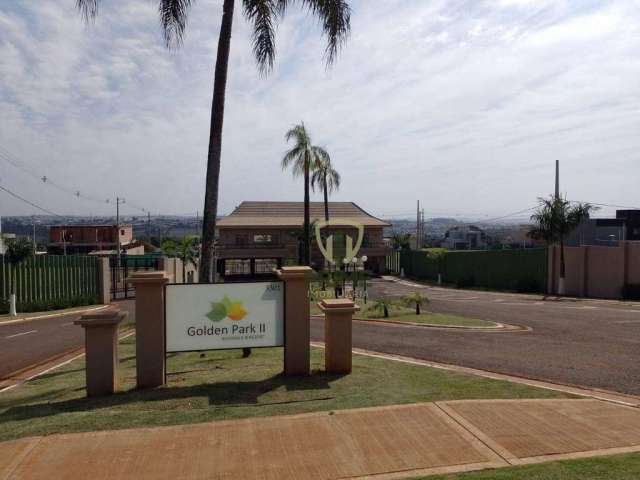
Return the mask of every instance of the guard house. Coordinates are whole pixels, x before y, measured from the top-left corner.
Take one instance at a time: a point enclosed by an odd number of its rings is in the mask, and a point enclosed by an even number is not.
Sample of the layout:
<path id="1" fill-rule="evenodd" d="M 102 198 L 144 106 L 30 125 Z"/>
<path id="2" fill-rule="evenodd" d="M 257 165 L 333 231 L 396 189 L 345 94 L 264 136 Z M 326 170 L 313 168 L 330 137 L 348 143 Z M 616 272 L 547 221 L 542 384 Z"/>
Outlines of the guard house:
<path id="1" fill-rule="evenodd" d="M 244 201 L 232 213 L 217 222 L 219 237 L 216 247 L 217 273 L 226 280 L 267 277 L 273 275 L 273 270 L 284 265 L 294 265 L 302 263 L 303 242 L 304 202 L 276 202 Z M 353 202 L 329 202 L 329 219 L 356 222 L 364 227 L 362 246 L 355 256 L 359 257 L 368 256 L 364 268 L 375 273 L 383 273 L 385 266 L 385 258 L 390 252 L 390 248 L 383 242 L 383 228 L 391 225 L 369 214 Z M 324 267 L 325 261 L 315 239 L 315 222 L 325 221 L 324 202 L 310 202 L 311 234 L 311 267 L 318 269 Z M 323 237 L 334 234 L 334 251 L 340 252 L 340 241 L 344 242 L 345 234 L 350 236 L 356 241 L 357 229 L 347 224 L 343 226 L 333 225 L 322 229 Z"/>

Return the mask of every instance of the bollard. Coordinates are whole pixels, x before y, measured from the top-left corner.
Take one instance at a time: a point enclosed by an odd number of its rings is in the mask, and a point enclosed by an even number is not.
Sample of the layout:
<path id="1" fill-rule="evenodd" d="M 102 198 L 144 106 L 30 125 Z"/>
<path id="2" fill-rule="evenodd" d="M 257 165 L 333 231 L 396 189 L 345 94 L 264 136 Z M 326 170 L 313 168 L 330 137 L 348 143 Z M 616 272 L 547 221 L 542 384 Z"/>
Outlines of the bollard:
<path id="1" fill-rule="evenodd" d="M 307 266 L 284 267 L 277 271 L 278 277 L 285 282 L 285 336 L 284 359 L 284 372 L 286 376 L 305 375 L 310 374 L 310 306 L 308 290 L 309 277 L 313 270 Z"/>
<path id="2" fill-rule="evenodd" d="M 126 317 L 127 313 L 110 308 L 99 312 L 84 315 L 73 323 L 81 326 L 85 329 L 86 385 L 87 396 L 92 397 L 113 394 L 117 388 L 118 344 L 118 327 L 121 321 Z"/>
<path id="3" fill-rule="evenodd" d="M 346 299 L 327 300 L 321 301 L 318 305 L 325 315 L 325 372 L 333 374 L 347 374 L 352 372 L 352 314 L 360 309 L 353 301 Z"/>
<path id="4" fill-rule="evenodd" d="M 127 279 L 127 282 L 133 284 L 136 292 L 135 305 L 136 340 L 136 371 L 138 388 L 149 388 L 164 385 L 165 381 L 165 333 L 164 286 L 170 281 L 164 272 L 137 272 Z"/>

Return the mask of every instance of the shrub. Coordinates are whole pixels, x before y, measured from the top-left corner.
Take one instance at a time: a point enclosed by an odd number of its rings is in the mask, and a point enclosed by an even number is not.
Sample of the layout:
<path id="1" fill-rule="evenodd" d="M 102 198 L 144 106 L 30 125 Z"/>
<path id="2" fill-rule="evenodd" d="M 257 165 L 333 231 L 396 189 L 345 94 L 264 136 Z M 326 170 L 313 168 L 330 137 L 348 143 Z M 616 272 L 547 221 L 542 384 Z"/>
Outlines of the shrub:
<path id="1" fill-rule="evenodd" d="M 622 295 L 624 299 L 629 300 L 640 300 L 640 284 L 624 284 L 622 291 Z"/>
<path id="2" fill-rule="evenodd" d="M 56 310 L 81 306 L 93 305 L 98 303 L 98 295 L 82 295 L 69 298 L 43 300 L 26 302 L 17 301 L 16 308 L 19 313 L 24 313 L 44 311 Z M 8 313 L 9 309 L 9 303 L 5 300 L 0 300 L 0 313 Z"/>

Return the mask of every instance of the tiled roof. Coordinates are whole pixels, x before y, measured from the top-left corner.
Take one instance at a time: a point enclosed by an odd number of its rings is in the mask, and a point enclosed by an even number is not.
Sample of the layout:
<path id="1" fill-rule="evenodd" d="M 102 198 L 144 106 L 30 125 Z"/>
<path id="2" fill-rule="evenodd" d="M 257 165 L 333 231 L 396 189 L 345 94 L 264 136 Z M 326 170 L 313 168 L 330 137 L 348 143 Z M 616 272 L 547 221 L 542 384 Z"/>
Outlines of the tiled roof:
<path id="1" fill-rule="evenodd" d="M 304 202 L 277 202 L 245 201 L 240 204 L 231 214 L 219 220 L 216 225 L 221 228 L 230 227 L 297 227 L 302 226 L 304 219 Z M 365 226 L 390 226 L 387 222 L 372 216 L 352 202 L 329 202 L 329 219 L 344 219 L 358 222 Z M 311 220 L 324 220 L 324 202 L 310 202 L 310 214 Z"/>

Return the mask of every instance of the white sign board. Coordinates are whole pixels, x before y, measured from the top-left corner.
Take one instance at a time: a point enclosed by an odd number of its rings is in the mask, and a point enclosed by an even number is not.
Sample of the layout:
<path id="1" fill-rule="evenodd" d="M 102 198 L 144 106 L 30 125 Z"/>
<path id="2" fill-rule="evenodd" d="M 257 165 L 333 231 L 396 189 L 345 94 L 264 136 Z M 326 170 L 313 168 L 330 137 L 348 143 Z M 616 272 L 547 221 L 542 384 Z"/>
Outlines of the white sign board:
<path id="1" fill-rule="evenodd" d="M 284 345 L 284 285 L 280 282 L 262 282 L 256 283 L 201 284 L 181 284 L 167 285 L 165 294 L 166 334 L 166 352 L 172 352 L 241 348 L 280 346 Z"/>

